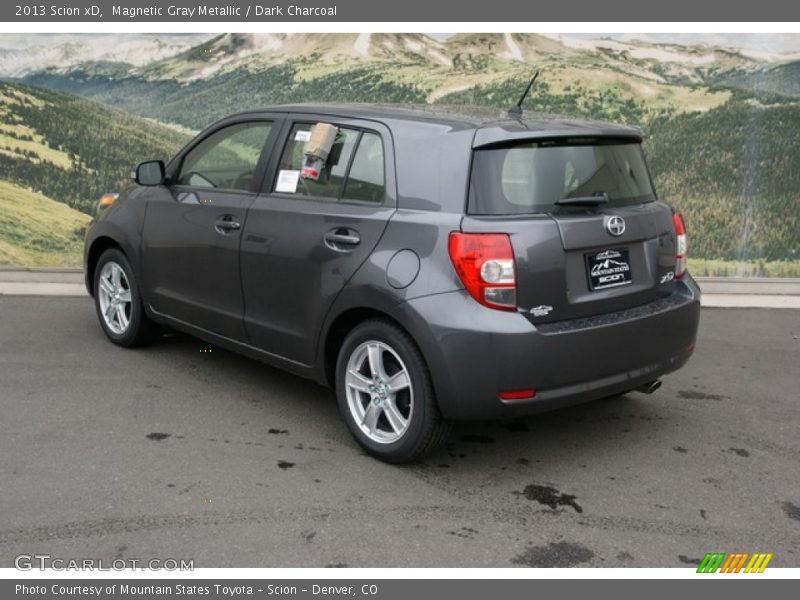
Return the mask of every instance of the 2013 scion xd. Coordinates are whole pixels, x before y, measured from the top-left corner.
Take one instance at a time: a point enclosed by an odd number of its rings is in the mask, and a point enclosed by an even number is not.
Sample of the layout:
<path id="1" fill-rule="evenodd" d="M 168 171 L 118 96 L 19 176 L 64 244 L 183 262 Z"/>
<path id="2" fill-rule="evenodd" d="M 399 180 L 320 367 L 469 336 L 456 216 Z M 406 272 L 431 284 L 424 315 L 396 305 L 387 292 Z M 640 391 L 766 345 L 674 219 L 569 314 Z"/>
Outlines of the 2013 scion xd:
<path id="1" fill-rule="evenodd" d="M 107 199 L 85 238 L 86 281 L 104 332 L 116 345 L 133 346 L 150 339 L 159 323 L 334 387 L 344 421 L 357 441 L 372 455 L 390 462 L 412 461 L 444 440 L 451 420 L 509 418 L 635 390 L 654 391 L 661 377 L 681 367 L 692 354 L 698 324 L 700 291 L 686 269 L 686 230 L 682 217 L 656 197 L 642 152 L 639 129 L 543 116 L 491 118 L 476 112 L 367 106 L 295 105 L 242 113 L 226 118 L 203 131 L 166 165 L 158 161 L 141 163 L 134 172 L 135 185 L 113 202 Z M 327 159 L 308 177 L 307 143 L 319 125 L 334 136 Z"/>

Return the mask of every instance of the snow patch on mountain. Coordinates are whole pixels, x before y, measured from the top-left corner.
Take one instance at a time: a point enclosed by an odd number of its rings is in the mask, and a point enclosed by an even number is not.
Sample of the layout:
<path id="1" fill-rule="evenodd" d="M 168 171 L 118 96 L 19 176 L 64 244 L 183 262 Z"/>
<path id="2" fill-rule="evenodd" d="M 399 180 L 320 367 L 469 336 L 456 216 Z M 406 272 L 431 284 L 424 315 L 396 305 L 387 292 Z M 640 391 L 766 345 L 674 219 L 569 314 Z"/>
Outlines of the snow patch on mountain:
<path id="1" fill-rule="evenodd" d="M 559 34 L 543 34 L 547 37 L 557 40 L 568 47 L 583 50 L 588 50 L 597 52 L 608 51 L 619 53 L 626 53 L 633 58 L 654 60 L 658 62 L 666 62 L 696 65 L 702 65 L 714 62 L 716 58 L 713 51 L 709 49 L 707 53 L 702 55 L 679 51 L 667 46 L 635 44 L 617 41 L 605 38 L 595 39 L 578 38 Z"/>
<path id="2" fill-rule="evenodd" d="M 516 60 L 521 62 L 524 61 L 521 49 L 516 43 L 510 33 L 505 33 L 504 38 L 509 51 L 505 55 L 512 60 Z"/>
<path id="3" fill-rule="evenodd" d="M 428 52 L 429 56 L 435 61 L 442 65 L 451 66 L 452 64 L 451 60 L 445 56 L 442 52 L 436 50 L 430 49 Z"/>
<path id="4" fill-rule="evenodd" d="M 420 42 L 407 38 L 403 41 L 406 48 L 413 52 L 418 53 L 422 51 L 423 46 Z"/>
<path id="5" fill-rule="evenodd" d="M 354 48 L 356 53 L 362 56 L 369 56 L 370 36 L 372 34 L 366 33 L 360 33 L 357 37 L 354 43 Z"/>

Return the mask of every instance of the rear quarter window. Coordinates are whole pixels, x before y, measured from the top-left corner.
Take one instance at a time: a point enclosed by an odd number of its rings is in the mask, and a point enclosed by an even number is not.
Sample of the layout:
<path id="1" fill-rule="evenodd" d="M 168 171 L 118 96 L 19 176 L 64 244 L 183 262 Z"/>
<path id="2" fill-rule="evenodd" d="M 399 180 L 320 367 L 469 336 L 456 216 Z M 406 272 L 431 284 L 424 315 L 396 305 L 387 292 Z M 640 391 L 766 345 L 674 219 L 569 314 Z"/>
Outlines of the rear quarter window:
<path id="1" fill-rule="evenodd" d="M 382 201 L 385 193 L 385 174 L 383 145 L 379 135 L 364 131 L 360 141 L 348 175 L 344 197 L 350 199 L 377 202 Z"/>
<path id="2" fill-rule="evenodd" d="M 279 177 L 275 185 L 275 191 L 294 194 L 301 196 L 313 196 L 329 198 L 340 198 L 343 191 L 346 173 L 349 165 L 351 156 L 359 137 L 359 131 L 340 127 L 337 136 L 327 161 L 322 166 L 319 178 L 315 180 L 300 178 L 299 174 L 305 160 L 304 151 L 306 142 L 313 127 L 312 123 L 299 123 L 294 125 L 282 156 L 279 168 Z M 280 183 L 282 174 L 285 179 L 287 173 L 297 174 L 293 180 L 295 184 L 291 189 Z"/>
<path id="3" fill-rule="evenodd" d="M 379 135 L 372 132 L 340 127 L 329 157 L 323 164 L 318 180 L 306 179 L 299 175 L 305 159 L 305 144 L 314 126 L 310 123 L 297 123 L 293 127 L 281 158 L 278 174 L 272 191 L 301 196 L 363 201 L 381 203 L 385 196 L 385 164 L 383 143 Z"/>

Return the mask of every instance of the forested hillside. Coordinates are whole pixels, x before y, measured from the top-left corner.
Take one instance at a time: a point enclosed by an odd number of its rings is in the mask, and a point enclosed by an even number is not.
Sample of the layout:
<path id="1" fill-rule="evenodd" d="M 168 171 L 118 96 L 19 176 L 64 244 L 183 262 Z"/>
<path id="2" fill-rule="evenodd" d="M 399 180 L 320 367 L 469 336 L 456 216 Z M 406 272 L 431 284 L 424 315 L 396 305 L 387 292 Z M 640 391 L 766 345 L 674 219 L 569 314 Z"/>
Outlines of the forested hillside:
<path id="1" fill-rule="evenodd" d="M 116 191 L 129 185 L 131 168 L 138 160 L 169 157 L 186 141 L 187 136 L 172 129 L 73 95 L 23 85 L 0 82 L 0 179 L 31 188 L 81 211 L 90 212 L 100 194 L 109 191 Z"/>
<path id="2" fill-rule="evenodd" d="M 725 73 L 713 79 L 715 85 L 737 88 L 749 92 L 770 93 L 795 97 L 800 96 L 800 61 L 795 61 L 768 68 L 762 68 L 751 71 L 740 69 Z"/>
<path id="3" fill-rule="evenodd" d="M 210 79 L 180 83 L 174 80 L 148 80 L 141 77 L 132 77 L 121 80 L 111 77 L 102 71 L 88 73 L 80 69 L 72 72 L 69 79 L 53 73 L 40 73 L 27 78 L 28 82 L 86 96 L 108 105 L 121 107 L 133 113 L 199 130 L 223 116 L 243 110 L 271 104 L 314 101 L 325 102 L 382 102 L 425 103 L 426 93 L 410 84 L 399 84 L 387 79 L 384 72 L 373 68 L 355 68 L 344 73 L 327 74 L 310 80 L 297 79 L 298 64 L 283 64 L 255 73 L 242 69 L 224 73 Z"/>
<path id="4" fill-rule="evenodd" d="M 554 93 L 548 83 L 543 79 L 536 83 L 535 88 L 525 103 L 525 110 L 641 125 L 648 122 L 652 116 L 665 112 L 666 108 L 648 106 L 646 102 L 625 96 L 617 88 L 591 89 L 577 83 Z M 480 85 L 441 96 L 436 102 L 444 104 L 466 104 L 507 108 L 513 105 L 518 101 L 525 82 L 517 78 L 485 85 Z"/>
<path id="5" fill-rule="evenodd" d="M 800 105 L 788 99 L 738 96 L 724 105 L 704 113 L 686 114 L 653 120 L 648 127 L 650 138 L 647 143 L 650 166 L 661 196 L 684 211 L 691 229 L 702 233 L 692 236 L 692 256 L 745 260 L 760 258 L 771 260 L 800 258 L 800 152 L 797 145 L 797 136 L 800 131 Z"/>

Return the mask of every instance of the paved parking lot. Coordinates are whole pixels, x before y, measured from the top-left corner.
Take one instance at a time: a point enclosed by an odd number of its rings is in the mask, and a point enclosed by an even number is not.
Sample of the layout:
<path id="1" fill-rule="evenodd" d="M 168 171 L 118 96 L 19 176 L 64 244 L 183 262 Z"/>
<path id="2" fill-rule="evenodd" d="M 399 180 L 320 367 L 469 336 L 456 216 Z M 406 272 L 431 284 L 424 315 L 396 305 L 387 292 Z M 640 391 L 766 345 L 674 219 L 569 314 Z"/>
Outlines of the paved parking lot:
<path id="1" fill-rule="evenodd" d="M 196 566 L 380 566 L 688 566 L 710 551 L 773 551 L 773 566 L 800 566 L 800 313 L 794 310 L 705 309 L 695 357 L 684 370 L 667 378 L 655 396 L 633 394 L 541 416 L 527 422 L 458 424 L 447 447 L 421 464 L 399 468 L 379 463 L 360 452 L 340 422 L 331 391 L 184 336 L 169 336 L 149 348 L 132 351 L 116 348 L 104 339 L 87 297 L 0 297 L 0 566 L 10 567 L 16 554 L 44 553 L 63 558 L 193 558 Z"/>

